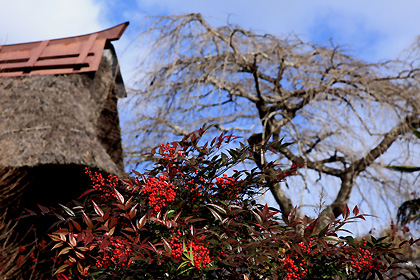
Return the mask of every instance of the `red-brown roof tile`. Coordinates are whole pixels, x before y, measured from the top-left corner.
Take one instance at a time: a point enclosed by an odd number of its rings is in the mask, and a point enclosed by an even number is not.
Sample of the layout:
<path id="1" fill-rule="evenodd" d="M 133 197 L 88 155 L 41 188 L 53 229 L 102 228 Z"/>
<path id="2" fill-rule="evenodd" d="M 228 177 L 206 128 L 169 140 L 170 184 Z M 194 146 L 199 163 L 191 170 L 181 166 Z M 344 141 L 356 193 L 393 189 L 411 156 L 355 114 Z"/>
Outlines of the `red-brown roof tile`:
<path id="1" fill-rule="evenodd" d="M 129 23 L 127 22 L 105 30 L 90 34 L 72 37 L 28 43 L 0 46 L 0 77 L 11 76 L 58 74 L 92 72 L 97 71 L 101 60 L 102 54 L 107 42 L 119 39 L 125 30 Z"/>

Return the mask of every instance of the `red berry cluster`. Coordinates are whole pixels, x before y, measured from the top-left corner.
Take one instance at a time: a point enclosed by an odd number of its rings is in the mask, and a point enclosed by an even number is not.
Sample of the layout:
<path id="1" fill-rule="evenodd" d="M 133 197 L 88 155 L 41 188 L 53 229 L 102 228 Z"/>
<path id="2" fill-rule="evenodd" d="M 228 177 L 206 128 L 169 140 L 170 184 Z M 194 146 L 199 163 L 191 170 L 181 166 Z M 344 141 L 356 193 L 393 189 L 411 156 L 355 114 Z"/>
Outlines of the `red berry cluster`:
<path id="1" fill-rule="evenodd" d="M 351 256 L 351 259 L 350 264 L 357 274 L 358 273 L 363 272 L 367 272 L 373 269 L 379 269 L 383 268 L 383 264 L 381 264 L 378 260 L 373 258 L 370 251 L 366 249 L 360 248 L 358 248 L 358 253 L 354 255 Z M 366 248 L 367 243 L 364 237 L 363 240 L 363 246 L 365 246 Z"/>
<path id="2" fill-rule="evenodd" d="M 106 268 L 112 266 L 116 268 L 119 266 L 128 266 L 131 264 L 130 255 L 131 248 L 122 240 L 117 237 L 115 240 L 111 240 L 109 245 L 104 251 L 104 256 L 96 261 L 97 268 Z"/>
<path id="3" fill-rule="evenodd" d="M 210 267 L 210 262 L 211 262 L 209 254 L 209 249 L 205 247 L 201 244 L 200 240 L 196 241 L 198 242 L 190 241 L 189 240 L 187 248 L 188 252 L 192 249 L 193 254 L 193 264 L 197 269 L 208 268 Z M 172 237 L 170 244 L 172 249 L 172 253 L 171 255 L 175 262 L 179 262 L 182 260 L 183 248 L 183 244 L 179 242 L 181 235 L 180 229 L 178 230 L 176 235 Z M 189 265 L 191 266 L 191 262 Z"/>
<path id="4" fill-rule="evenodd" d="M 199 244 L 192 242 L 191 241 L 190 245 L 192 248 L 194 264 L 197 269 L 208 268 L 211 266 L 209 265 L 211 261 L 209 255 L 209 249 Z"/>
<path id="5" fill-rule="evenodd" d="M 299 254 L 295 251 L 290 255 L 285 255 L 284 259 L 280 260 L 283 264 L 284 269 L 286 273 L 286 275 L 284 279 L 288 280 L 297 279 L 303 279 L 308 271 L 307 265 L 304 260 L 299 260 Z M 306 255 L 310 255 L 311 251 L 313 238 L 312 237 L 308 243 L 302 242 L 298 243 L 298 245 L 301 250 L 302 254 Z"/>
<path id="6" fill-rule="evenodd" d="M 179 152 L 175 153 L 176 149 L 176 148 L 173 144 L 167 143 L 166 145 L 164 144 L 163 143 L 160 147 L 160 154 L 163 155 L 164 159 L 167 160 L 171 159 L 177 155 L 179 156 L 183 156 L 185 155 L 181 152 Z M 173 161 L 176 162 L 176 160 Z"/>
<path id="7" fill-rule="evenodd" d="M 181 233 L 178 229 L 176 235 L 173 236 L 170 242 L 171 247 L 172 251 L 171 255 L 175 260 L 177 262 L 182 259 L 182 255 L 183 249 L 182 243 L 179 243 L 179 240 L 181 236 Z"/>
<path id="8" fill-rule="evenodd" d="M 194 178 L 186 182 L 185 187 L 188 189 L 193 200 L 195 199 L 195 196 L 202 196 L 206 190 L 206 188 L 209 190 L 213 188 L 214 184 L 215 183 L 208 183 L 205 178 L 204 178 L 200 176 L 195 176 Z M 197 169 L 196 171 L 196 175 L 198 173 Z"/>
<path id="9" fill-rule="evenodd" d="M 308 255 L 309 255 L 311 251 L 313 238 L 311 238 L 308 244 L 304 243 L 305 242 L 300 242 L 298 245 L 302 251 L 302 252 L 307 254 Z"/>
<path id="10" fill-rule="evenodd" d="M 101 197 L 104 198 L 116 197 L 115 192 L 114 194 L 113 188 L 116 188 L 118 185 L 118 177 L 109 174 L 107 179 L 104 179 L 101 173 L 95 172 L 90 171 L 88 168 L 85 168 L 85 173 L 89 175 L 90 178 L 93 185 L 92 187 L 93 189 L 102 192 Z"/>
<path id="11" fill-rule="evenodd" d="M 154 209 L 154 211 L 159 212 L 160 210 L 168 205 L 168 203 L 174 201 L 176 196 L 175 187 L 173 184 L 167 182 L 168 178 L 161 174 L 158 178 L 152 177 L 147 181 L 142 191 L 148 196 L 148 203 L 150 207 Z"/>
<path id="12" fill-rule="evenodd" d="M 225 174 L 223 174 L 223 177 L 220 177 L 216 178 L 216 184 L 219 188 L 219 192 L 224 195 L 231 199 L 239 199 L 240 188 L 240 184 L 233 178 L 229 177 Z"/>
<path id="13" fill-rule="evenodd" d="M 298 263 L 293 259 L 292 259 L 287 255 L 286 254 L 285 258 L 279 261 L 283 263 L 283 267 L 285 271 L 285 275 L 284 279 L 287 280 L 294 280 L 303 279 L 308 270 L 305 266 L 305 263 L 302 262 Z"/>

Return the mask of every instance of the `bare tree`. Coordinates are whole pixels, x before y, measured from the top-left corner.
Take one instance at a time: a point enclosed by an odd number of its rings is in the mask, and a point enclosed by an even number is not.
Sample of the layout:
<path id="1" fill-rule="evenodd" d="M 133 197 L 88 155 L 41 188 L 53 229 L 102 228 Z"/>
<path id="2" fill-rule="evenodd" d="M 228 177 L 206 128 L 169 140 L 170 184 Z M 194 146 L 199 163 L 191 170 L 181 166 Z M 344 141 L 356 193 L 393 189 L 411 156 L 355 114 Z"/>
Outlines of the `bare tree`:
<path id="1" fill-rule="evenodd" d="M 212 127 L 212 131 L 227 131 L 246 137 L 251 145 L 267 139 L 274 142 L 284 137 L 296 143 L 280 150 L 279 163 L 306 162 L 306 169 L 300 173 L 303 180 L 302 188 L 312 189 L 311 196 L 317 189 L 331 196 L 323 212 L 339 216 L 348 202 L 353 189 L 357 188 L 360 199 L 376 185 L 374 196 L 394 195 L 399 190 L 394 177 L 385 174 L 382 166 L 396 159 L 399 164 L 409 158 L 408 150 L 390 153 L 391 146 L 406 144 L 411 136 L 410 130 L 420 127 L 419 111 L 420 107 L 419 69 L 405 61 L 391 61 L 372 64 L 358 60 L 333 44 L 328 47 L 306 43 L 294 36 L 284 39 L 268 34 L 260 34 L 230 25 L 214 28 L 198 14 L 187 15 L 157 17 L 154 22 L 141 36 L 143 44 L 148 46 L 151 52 L 145 55 L 139 69 L 141 76 L 129 105 L 135 113 L 131 121 L 126 123 L 125 132 L 127 136 L 127 156 L 129 165 L 139 163 L 148 159 L 142 155 L 163 140 L 171 139 L 175 135 L 185 135 L 202 126 Z M 271 187 L 271 191 L 285 216 L 290 213 L 294 204 L 285 185 L 278 184 Z M 336 178 L 340 186 L 334 194 L 332 189 L 323 190 L 326 179 Z M 255 157 L 256 164 L 264 169 L 265 157 Z"/>

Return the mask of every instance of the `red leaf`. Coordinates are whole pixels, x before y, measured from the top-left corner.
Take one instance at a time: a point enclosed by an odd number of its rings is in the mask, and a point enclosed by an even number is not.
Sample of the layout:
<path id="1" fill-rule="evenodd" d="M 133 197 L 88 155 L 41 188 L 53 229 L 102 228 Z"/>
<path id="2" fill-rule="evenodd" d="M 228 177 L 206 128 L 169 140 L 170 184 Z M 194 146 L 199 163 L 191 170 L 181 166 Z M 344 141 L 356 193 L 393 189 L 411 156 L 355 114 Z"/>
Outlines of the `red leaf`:
<path id="1" fill-rule="evenodd" d="M 108 208 L 105 212 L 103 218 L 104 220 L 108 220 L 110 214 L 111 208 Z"/>
<path id="2" fill-rule="evenodd" d="M 131 207 L 132 203 L 132 197 L 133 199 L 132 195 L 125 204 L 125 209 L 129 209 Z"/>
<path id="3" fill-rule="evenodd" d="M 180 212 L 174 217 L 173 221 L 175 221 L 176 222 L 179 218 L 181 214 L 181 212 Z"/>
<path id="4" fill-rule="evenodd" d="M 364 216 L 368 216 L 366 215 L 359 215 L 354 218 L 359 218 L 365 220 L 366 220 Z"/>
<path id="5" fill-rule="evenodd" d="M 146 215 L 145 215 L 138 221 L 137 222 L 137 227 L 140 231 L 142 229 L 146 222 Z"/>
<path id="6" fill-rule="evenodd" d="M 48 234 L 49 237 L 54 241 L 59 241 L 57 242 L 61 241 L 61 238 L 59 236 L 51 235 L 53 234 Z"/>
<path id="7" fill-rule="evenodd" d="M 80 259 L 85 259 L 85 256 L 81 253 L 77 251 L 75 251 L 76 256 Z"/>
<path id="8" fill-rule="evenodd" d="M 67 264 L 65 264 L 61 266 L 54 272 L 53 276 L 54 275 L 58 274 L 66 270 L 67 266 L 68 267 L 70 266 Z M 65 275 L 61 274 L 59 275 L 66 278 L 64 279 L 68 279 Z"/>
<path id="9" fill-rule="evenodd" d="M 70 250 L 72 248 L 68 247 L 65 247 L 67 248 L 63 248 L 59 253 L 58 256 L 65 254 L 67 254 Z"/>
<path id="10" fill-rule="evenodd" d="M 173 252 L 172 251 L 171 247 L 165 238 L 162 237 L 162 239 L 164 246 L 165 250 L 167 251 L 169 255 Z"/>
<path id="11" fill-rule="evenodd" d="M 204 241 L 204 238 L 208 235 L 205 235 L 201 236 L 198 240 L 200 243 L 203 239 Z"/>
<path id="12" fill-rule="evenodd" d="M 131 218 L 132 220 L 135 216 L 137 212 L 136 206 L 138 206 L 136 205 L 134 206 L 133 206 L 129 213 L 130 220 Z"/>
<path id="13" fill-rule="evenodd" d="M 69 241 L 70 245 L 72 245 L 74 247 L 78 246 L 77 245 L 77 243 L 73 233 L 71 232 L 69 235 Z"/>
<path id="14" fill-rule="evenodd" d="M 72 222 L 75 227 L 78 231 L 81 231 L 81 227 L 80 224 L 73 220 L 72 221 Z"/>
<path id="15" fill-rule="evenodd" d="M 350 214 L 350 210 L 347 204 L 346 204 L 345 208 L 342 214 L 344 219 L 347 219 L 348 218 Z"/>
<path id="16" fill-rule="evenodd" d="M 114 188 L 113 188 L 118 200 L 121 204 L 124 204 L 125 201 L 123 196 Z"/>
<path id="17" fill-rule="evenodd" d="M 83 271 L 83 266 L 79 263 L 77 263 L 77 269 L 81 274 Z"/>
<path id="18" fill-rule="evenodd" d="M 86 191 L 81 195 L 80 195 L 78 199 L 80 200 L 81 198 L 94 191 L 96 190 L 94 189 L 89 189 Z"/>
<path id="19" fill-rule="evenodd" d="M 359 214 L 359 210 L 357 206 L 358 205 L 356 205 L 353 210 L 353 215 L 356 216 Z"/>
<path id="20" fill-rule="evenodd" d="M 313 232 L 315 228 L 318 223 L 318 219 L 315 219 L 312 223 L 305 228 L 304 232 L 304 236 L 307 237 L 311 236 L 311 235 Z"/>
<path id="21" fill-rule="evenodd" d="M 44 214 L 49 212 L 50 210 L 48 208 L 43 206 L 39 204 L 36 205 L 41 209 L 42 212 L 41 213 L 43 216 Z"/>
<path id="22" fill-rule="evenodd" d="M 100 207 L 92 200 L 92 201 L 94 208 L 94 209 L 98 216 L 103 217 L 104 215 L 104 213 Z"/>
<path id="23" fill-rule="evenodd" d="M 25 208 L 24 209 L 29 212 L 30 216 L 36 216 L 37 214 L 33 211 L 29 209 Z"/>
<path id="24" fill-rule="evenodd" d="M 89 228 L 92 228 L 93 226 L 92 220 L 88 217 L 84 211 L 82 211 L 82 214 L 84 222 L 86 223 Z"/>
<path id="25" fill-rule="evenodd" d="M 109 223 L 109 228 L 114 228 L 116 225 L 118 221 L 118 218 L 113 218 Z"/>

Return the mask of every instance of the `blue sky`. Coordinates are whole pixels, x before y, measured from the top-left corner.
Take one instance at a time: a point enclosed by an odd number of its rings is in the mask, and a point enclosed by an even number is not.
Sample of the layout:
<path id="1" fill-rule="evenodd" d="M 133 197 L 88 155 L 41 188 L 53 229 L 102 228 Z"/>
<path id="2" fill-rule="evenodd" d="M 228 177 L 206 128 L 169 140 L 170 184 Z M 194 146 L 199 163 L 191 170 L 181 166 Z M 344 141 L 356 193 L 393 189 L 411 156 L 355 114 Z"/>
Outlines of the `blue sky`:
<path id="1" fill-rule="evenodd" d="M 408 0 L 392 1 L 388 0 L 348 1 L 326 0 L 305 1 L 301 0 L 288 1 L 282 0 L 223 0 L 215 0 L 209 1 L 201 0 L 101 0 L 0 0 L 0 45 L 43 40 L 80 35 L 98 31 L 111 27 L 126 21 L 130 21 L 130 25 L 120 41 L 114 43 L 121 65 L 123 77 L 127 85 L 133 84 L 132 76 L 135 72 L 137 55 L 141 55 L 142 50 L 137 48 L 133 41 L 146 16 L 200 12 L 212 25 L 223 25 L 228 21 L 259 33 L 269 33 L 279 36 L 295 34 L 305 41 L 329 46 L 331 40 L 336 44 L 342 45 L 351 54 L 364 60 L 373 62 L 395 58 L 420 35 L 420 1 Z"/>
<path id="2" fill-rule="evenodd" d="M 304 40 L 320 44 L 328 44 L 331 38 L 335 44 L 344 45 L 351 54 L 368 61 L 375 61 L 395 58 L 401 51 L 414 41 L 420 32 L 420 1 L 409 0 L 389 1 L 391 0 L 347 1 L 325 0 L 309 1 L 297 0 L 293 1 L 277 0 L 223 0 L 202 1 L 194 0 L 101 0 L 14 0 L 0 0 L 0 44 L 9 44 L 79 35 L 102 30 L 129 20 L 131 24 L 126 33 L 116 45 L 125 78 L 128 83 L 130 74 L 135 65 L 136 49 L 130 45 L 145 16 L 150 15 L 165 15 L 179 13 L 201 12 L 213 25 L 223 25 L 227 21 L 258 32 L 270 33 L 280 36 L 286 36 L 290 34 L 297 34 Z"/>

